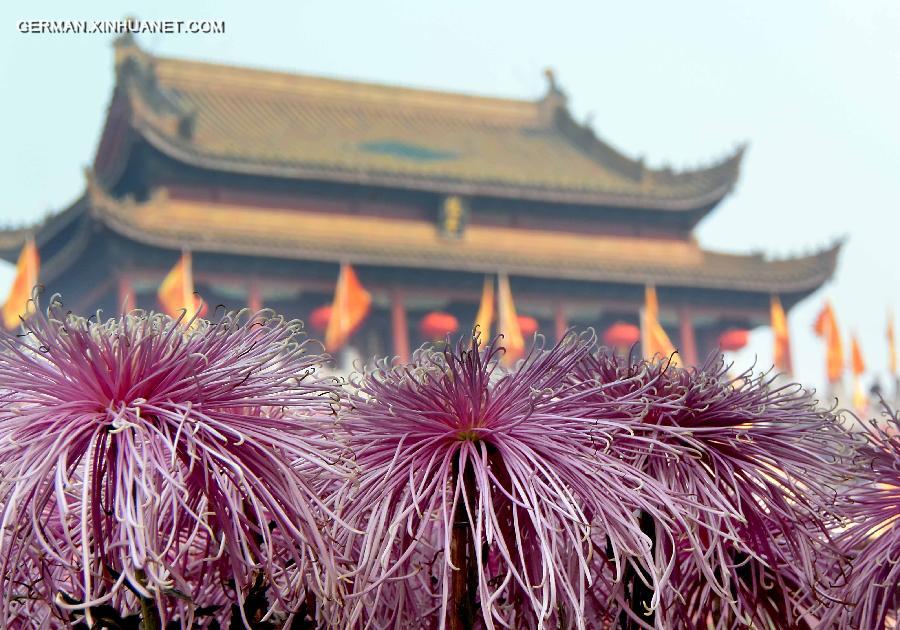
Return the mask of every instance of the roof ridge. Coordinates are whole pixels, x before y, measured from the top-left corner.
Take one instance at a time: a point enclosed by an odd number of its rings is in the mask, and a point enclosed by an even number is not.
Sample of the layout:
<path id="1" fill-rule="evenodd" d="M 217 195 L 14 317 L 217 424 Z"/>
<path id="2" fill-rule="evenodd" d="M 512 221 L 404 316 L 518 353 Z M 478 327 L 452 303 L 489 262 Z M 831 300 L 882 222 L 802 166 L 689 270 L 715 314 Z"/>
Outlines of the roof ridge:
<path id="1" fill-rule="evenodd" d="M 163 56 L 143 54 L 152 61 L 154 74 L 163 85 L 182 83 L 201 86 L 223 92 L 239 91 L 251 87 L 256 91 L 280 95 L 294 95 L 322 100 L 341 101 L 443 110 L 458 112 L 471 111 L 483 115 L 506 117 L 519 122 L 538 124 L 541 99 L 530 100 L 507 97 L 478 95 L 466 92 L 417 87 L 285 71 Z"/>
<path id="2" fill-rule="evenodd" d="M 719 159 L 701 167 L 677 169 L 667 165 L 656 167 L 648 167 L 643 156 L 635 158 L 630 156 L 607 140 L 599 136 L 590 124 L 577 122 L 567 109 L 561 108 L 557 114 L 554 121 L 557 129 L 568 138 L 586 155 L 600 164 L 615 170 L 623 176 L 635 182 L 673 184 L 701 177 L 713 180 L 721 187 L 729 189 L 735 185 L 739 174 L 742 161 L 748 147 L 748 143 L 739 144 L 733 151 Z"/>
<path id="3" fill-rule="evenodd" d="M 721 259 L 744 260 L 755 259 L 770 265 L 824 264 L 834 267 L 837 259 L 846 243 L 846 239 L 839 238 L 824 246 L 817 247 L 799 254 L 775 255 L 768 251 L 732 252 L 721 251 L 716 249 L 701 248 L 705 255 Z"/>

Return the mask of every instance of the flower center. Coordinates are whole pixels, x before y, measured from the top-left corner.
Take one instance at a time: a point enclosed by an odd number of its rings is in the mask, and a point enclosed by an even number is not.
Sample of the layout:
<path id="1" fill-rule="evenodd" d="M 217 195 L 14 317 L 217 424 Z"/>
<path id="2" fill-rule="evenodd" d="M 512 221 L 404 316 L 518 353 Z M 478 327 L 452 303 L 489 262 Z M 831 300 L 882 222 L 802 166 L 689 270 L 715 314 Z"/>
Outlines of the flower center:
<path id="1" fill-rule="evenodd" d="M 461 431 L 458 435 L 458 439 L 461 441 L 479 442 L 480 438 L 478 431 L 469 429 L 469 430 Z"/>

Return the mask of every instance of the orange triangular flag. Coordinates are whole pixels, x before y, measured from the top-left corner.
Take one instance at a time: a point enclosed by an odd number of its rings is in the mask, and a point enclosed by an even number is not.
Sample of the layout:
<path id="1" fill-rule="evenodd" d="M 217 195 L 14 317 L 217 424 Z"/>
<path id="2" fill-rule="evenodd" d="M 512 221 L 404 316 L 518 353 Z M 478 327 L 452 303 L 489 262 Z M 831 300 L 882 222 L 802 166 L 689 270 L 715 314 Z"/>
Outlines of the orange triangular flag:
<path id="1" fill-rule="evenodd" d="M 480 305 L 475 320 L 475 329 L 480 335 L 480 339 L 482 344 L 486 343 L 490 338 L 491 328 L 494 318 L 494 284 L 492 276 L 486 276 L 484 280 L 483 290 Z"/>
<path id="2" fill-rule="evenodd" d="M 833 322 L 834 316 L 830 302 L 827 299 L 822 309 L 817 316 L 813 326 L 814 333 L 820 337 L 826 337 Z"/>
<path id="3" fill-rule="evenodd" d="M 511 365 L 524 355 L 525 347 L 524 339 L 521 331 L 512 295 L 508 277 L 505 273 L 499 273 L 498 278 L 498 334 L 503 334 L 503 344 L 505 351 L 502 361 L 504 365 Z"/>
<path id="4" fill-rule="evenodd" d="M 371 295 L 360 283 L 353 268 L 348 264 L 342 264 L 340 270 L 325 337 L 325 348 L 330 352 L 335 352 L 343 347 L 368 314 L 371 304 Z"/>
<path id="5" fill-rule="evenodd" d="M 675 348 L 659 321 L 659 312 L 657 294 L 654 286 L 648 284 L 645 289 L 645 304 L 641 314 L 641 322 L 642 344 L 645 358 L 650 359 L 657 357 L 667 358 L 671 357 L 671 363 L 678 366 L 679 360 Z"/>
<path id="6" fill-rule="evenodd" d="M 771 324 L 774 340 L 774 363 L 776 370 L 786 374 L 792 374 L 792 363 L 790 347 L 790 341 L 788 324 L 786 314 L 778 296 L 772 294 L 770 307 L 771 317 Z"/>
<path id="7" fill-rule="evenodd" d="M 844 367 L 844 357 L 841 337 L 833 307 L 830 302 L 826 301 L 825 305 L 817 317 L 814 327 L 815 333 L 826 341 L 826 370 L 829 382 L 835 383 L 842 378 Z"/>
<path id="8" fill-rule="evenodd" d="M 40 262 L 39 254 L 33 239 L 29 238 L 24 245 L 17 262 L 16 273 L 10 292 L 2 308 L 2 314 L 5 327 L 10 330 L 15 329 L 21 322 L 20 317 L 24 317 L 27 312 L 27 303 L 31 299 L 33 291 L 38 282 Z"/>
<path id="9" fill-rule="evenodd" d="M 186 320 L 190 320 L 196 315 L 203 316 L 206 311 L 206 305 L 200 297 L 195 294 L 192 269 L 192 257 L 190 251 L 184 250 L 181 257 L 164 279 L 158 290 L 158 299 L 163 311 L 175 319 L 181 316 L 184 310 Z"/>
<path id="10" fill-rule="evenodd" d="M 857 336 L 855 334 L 851 336 L 851 367 L 854 375 L 859 376 L 865 372 L 865 363 L 861 351 Z"/>
<path id="11" fill-rule="evenodd" d="M 892 376 L 896 373 L 897 365 L 896 345 L 893 321 L 893 312 L 889 310 L 888 317 L 887 335 L 888 347 L 888 366 L 889 372 Z"/>

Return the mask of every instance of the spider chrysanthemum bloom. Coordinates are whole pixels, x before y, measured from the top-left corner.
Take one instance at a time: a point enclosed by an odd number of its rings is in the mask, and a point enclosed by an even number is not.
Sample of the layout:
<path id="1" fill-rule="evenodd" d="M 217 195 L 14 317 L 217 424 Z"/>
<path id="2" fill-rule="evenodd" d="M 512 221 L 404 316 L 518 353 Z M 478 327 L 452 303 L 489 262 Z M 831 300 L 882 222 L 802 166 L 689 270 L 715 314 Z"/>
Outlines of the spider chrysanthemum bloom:
<path id="1" fill-rule="evenodd" d="M 847 495 L 851 525 L 840 534 L 840 541 L 851 558 L 852 569 L 850 582 L 843 591 L 847 604 L 836 617 L 835 626 L 858 628 L 877 628 L 894 627 L 900 617 L 900 420 L 894 412 L 887 412 L 887 420 L 880 424 L 875 421 L 864 424 L 864 444 L 860 446 L 857 457 L 859 478 Z"/>
<path id="2" fill-rule="evenodd" d="M 671 562 L 674 554 L 676 565 L 655 622 L 667 627 L 689 620 L 698 627 L 709 623 L 724 628 L 738 623 L 789 628 L 811 622 L 810 613 L 829 603 L 824 593 L 829 585 L 822 567 L 836 565 L 839 554 L 828 533 L 841 520 L 841 511 L 835 504 L 838 486 L 847 479 L 846 457 L 854 441 L 834 415 L 819 408 L 811 395 L 796 385 L 780 386 L 765 375 L 730 377 L 721 357 L 700 368 L 678 368 L 665 360 L 635 361 L 605 351 L 582 360 L 573 381 L 609 383 L 610 387 L 593 389 L 587 400 L 603 405 L 613 400 L 630 407 L 630 414 L 641 421 L 614 442 L 618 455 L 666 486 L 673 496 L 683 497 L 675 523 L 687 524 L 672 541 L 658 539 L 658 562 Z M 633 592 L 620 595 L 620 604 L 638 614 Z"/>
<path id="3" fill-rule="evenodd" d="M 139 610 L 166 620 L 205 623 L 197 614 L 218 609 L 227 620 L 232 602 L 241 607 L 250 589 L 263 582 L 271 609 L 290 612 L 310 588 L 326 600 L 335 592 L 337 572 L 323 521 L 329 520 L 328 480 L 345 476 L 331 441 L 315 437 L 309 426 L 328 421 L 338 390 L 314 374 L 322 357 L 308 351 L 299 324 L 269 314 L 225 313 L 215 322 L 197 319 L 187 326 L 164 315 L 137 311 L 101 323 L 67 314 L 56 298 L 46 313 L 34 313 L 19 336 L 5 335 L 0 340 L 0 588 L 0 625 L 17 613 L 23 597 L 42 599 L 63 621 L 110 606 L 124 616 Z"/>
<path id="4" fill-rule="evenodd" d="M 606 407 L 600 420 L 583 416 L 578 393 L 567 382 L 570 371 L 593 346 L 593 339 L 570 336 L 550 350 L 537 349 L 508 372 L 499 367 L 500 339 L 480 346 L 475 338 L 441 350 L 419 351 L 410 365 L 382 366 L 357 378 L 353 405 L 341 420 L 360 471 L 359 485 L 345 517 L 361 525 L 364 533 L 347 543 L 359 564 L 352 593 L 360 602 L 349 610 L 349 622 L 381 627 L 594 627 L 596 617 L 586 612 L 594 605 L 593 565 L 607 561 L 620 573 L 632 564 L 652 567 L 649 538 L 642 533 L 635 515 L 640 509 L 651 510 L 668 499 L 649 478 L 603 450 L 603 427 L 620 427 L 615 402 Z M 603 538 L 600 560 L 593 540 Z M 598 442 L 589 444 L 588 432 L 594 431 Z M 660 575 L 651 571 L 648 580 L 659 581 Z"/>

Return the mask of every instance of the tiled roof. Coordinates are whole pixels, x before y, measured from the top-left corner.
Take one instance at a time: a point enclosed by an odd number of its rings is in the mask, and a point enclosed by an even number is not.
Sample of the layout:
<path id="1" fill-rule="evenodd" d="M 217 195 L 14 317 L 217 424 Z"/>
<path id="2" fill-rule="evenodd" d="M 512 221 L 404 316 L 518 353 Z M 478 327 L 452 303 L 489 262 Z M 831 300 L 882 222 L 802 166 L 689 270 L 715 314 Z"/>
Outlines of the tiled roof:
<path id="1" fill-rule="evenodd" d="M 0 230 L 0 257 L 14 262 L 28 235 L 34 235 L 40 249 L 52 241 L 61 243 L 42 269 L 42 275 L 53 276 L 76 262 L 98 222 L 130 240 L 175 251 L 186 246 L 198 251 L 282 259 L 348 262 L 365 265 L 489 273 L 501 271 L 524 277 L 576 280 L 769 293 L 807 293 L 818 288 L 834 274 L 841 243 L 811 255 L 774 261 L 759 255 L 736 255 L 704 250 L 693 240 L 659 239 L 527 229 L 469 224 L 460 239 L 443 238 L 435 224 L 417 220 L 341 214 L 330 212 L 181 199 L 160 188 L 146 203 L 113 199 L 90 178 L 88 192 L 67 209 L 30 228 Z M 58 237 L 65 229 L 70 233 L 62 242 Z"/>
<path id="2" fill-rule="evenodd" d="M 422 221 L 248 206 L 172 198 L 162 189 L 145 203 L 114 200 L 95 188 L 86 198 L 85 211 L 117 233 L 137 242 L 170 249 L 189 246 L 192 250 L 295 260 L 344 261 L 365 265 L 494 273 L 501 270 L 517 276 L 607 282 L 774 293 L 808 292 L 822 285 L 834 272 L 839 245 L 814 255 L 784 260 L 769 260 L 757 255 L 732 255 L 703 250 L 695 241 L 564 233 L 470 224 L 461 239 L 448 239 L 440 235 L 436 226 Z M 16 252 L 10 238 L 0 238 L 7 251 Z"/>
<path id="3" fill-rule="evenodd" d="M 133 126 L 158 149 L 180 161 L 215 170 L 427 190 L 438 192 L 657 209 L 692 210 L 711 207 L 730 191 L 737 179 L 742 150 L 710 168 L 680 173 L 645 168 L 642 162 L 627 158 L 594 136 L 593 131 L 574 122 L 566 109 L 564 95 L 553 86 L 542 100 L 532 101 L 482 97 L 287 74 L 151 56 L 126 39 L 117 46 L 118 94 L 127 99 Z"/>

